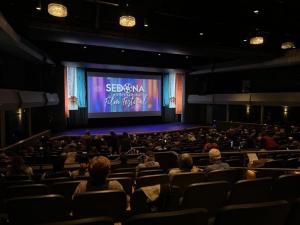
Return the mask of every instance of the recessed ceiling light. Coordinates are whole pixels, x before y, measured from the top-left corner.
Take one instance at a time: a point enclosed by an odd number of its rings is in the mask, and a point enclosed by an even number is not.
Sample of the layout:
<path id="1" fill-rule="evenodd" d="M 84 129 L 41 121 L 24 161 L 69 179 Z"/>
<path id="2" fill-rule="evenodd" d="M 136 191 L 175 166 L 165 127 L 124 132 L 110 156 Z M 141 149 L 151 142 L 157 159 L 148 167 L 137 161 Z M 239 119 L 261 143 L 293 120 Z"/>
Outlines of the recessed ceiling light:
<path id="1" fill-rule="evenodd" d="M 205 34 L 202 32 L 200 32 L 199 35 L 202 36 Z"/>
<path id="2" fill-rule="evenodd" d="M 66 17 L 68 15 L 68 11 L 66 6 L 58 3 L 49 3 L 48 6 L 48 13 L 53 16 L 58 17 Z"/>
<path id="3" fill-rule="evenodd" d="M 41 11 L 42 10 L 41 1 L 42 0 L 38 0 L 36 4 L 36 8 L 35 6 L 36 10 Z"/>
<path id="4" fill-rule="evenodd" d="M 260 45 L 264 43 L 264 37 L 262 36 L 257 36 L 250 38 L 250 44 L 253 45 Z"/>
<path id="5" fill-rule="evenodd" d="M 119 24 L 124 27 L 134 27 L 136 24 L 136 20 L 134 16 L 130 15 L 124 15 L 120 17 L 119 20 Z"/>
<path id="6" fill-rule="evenodd" d="M 254 10 L 253 13 L 255 14 L 259 14 L 259 10 Z"/>
<path id="7" fill-rule="evenodd" d="M 281 49 L 285 49 L 283 50 L 288 49 L 296 48 L 295 44 L 293 43 L 295 42 L 291 42 L 287 41 L 289 42 L 283 42 L 281 45 Z"/>

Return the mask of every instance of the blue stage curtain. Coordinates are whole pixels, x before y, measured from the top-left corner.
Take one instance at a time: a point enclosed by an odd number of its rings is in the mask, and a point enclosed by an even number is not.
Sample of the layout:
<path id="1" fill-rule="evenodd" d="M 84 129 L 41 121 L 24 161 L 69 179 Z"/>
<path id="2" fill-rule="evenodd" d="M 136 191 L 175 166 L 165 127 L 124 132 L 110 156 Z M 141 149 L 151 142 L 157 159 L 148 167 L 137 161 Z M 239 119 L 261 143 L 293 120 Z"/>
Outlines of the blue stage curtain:
<path id="1" fill-rule="evenodd" d="M 165 107 L 169 107 L 169 75 L 170 74 L 166 73 L 164 74 L 163 75 L 163 106 Z"/>
<path id="2" fill-rule="evenodd" d="M 77 93 L 78 103 L 78 107 L 83 108 L 83 107 L 87 107 L 86 100 L 86 87 L 85 74 L 85 70 L 82 68 L 76 68 L 77 86 Z"/>

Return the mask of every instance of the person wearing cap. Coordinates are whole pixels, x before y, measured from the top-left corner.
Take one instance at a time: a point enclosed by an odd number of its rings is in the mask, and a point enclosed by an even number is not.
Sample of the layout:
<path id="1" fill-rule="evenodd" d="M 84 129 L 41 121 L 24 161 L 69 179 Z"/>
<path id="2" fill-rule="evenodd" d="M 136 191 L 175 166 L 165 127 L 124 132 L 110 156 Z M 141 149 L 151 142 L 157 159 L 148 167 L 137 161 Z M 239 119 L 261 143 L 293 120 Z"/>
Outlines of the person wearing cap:
<path id="1" fill-rule="evenodd" d="M 211 164 L 206 167 L 205 167 L 204 171 L 207 172 L 213 171 L 216 170 L 229 169 L 230 167 L 228 163 L 225 163 L 221 161 L 221 152 L 216 148 L 212 148 L 209 152 L 209 159 Z"/>

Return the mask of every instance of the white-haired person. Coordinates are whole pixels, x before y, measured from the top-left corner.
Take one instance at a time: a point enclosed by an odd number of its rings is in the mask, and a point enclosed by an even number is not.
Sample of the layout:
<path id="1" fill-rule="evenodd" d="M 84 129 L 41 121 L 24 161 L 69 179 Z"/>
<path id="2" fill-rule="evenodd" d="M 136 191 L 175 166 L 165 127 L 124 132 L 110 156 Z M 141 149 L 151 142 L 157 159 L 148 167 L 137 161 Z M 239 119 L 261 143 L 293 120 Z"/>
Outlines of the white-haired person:
<path id="1" fill-rule="evenodd" d="M 221 154 L 220 150 L 216 148 L 212 148 L 209 152 L 209 155 L 210 165 L 206 166 L 204 170 L 204 172 L 208 172 L 216 170 L 229 169 L 230 167 L 230 165 L 228 163 L 222 162 L 221 158 Z"/>

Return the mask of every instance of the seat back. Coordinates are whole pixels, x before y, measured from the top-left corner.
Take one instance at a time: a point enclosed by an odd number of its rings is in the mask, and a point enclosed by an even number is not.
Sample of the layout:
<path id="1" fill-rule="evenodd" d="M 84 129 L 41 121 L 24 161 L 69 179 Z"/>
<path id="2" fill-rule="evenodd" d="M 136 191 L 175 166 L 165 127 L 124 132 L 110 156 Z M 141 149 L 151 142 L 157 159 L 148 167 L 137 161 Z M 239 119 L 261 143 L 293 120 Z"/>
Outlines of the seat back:
<path id="1" fill-rule="evenodd" d="M 138 177 L 142 176 L 153 175 L 160 174 L 164 174 L 164 170 L 162 169 L 148 169 L 150 170 L 145 170 L 139 171 L 137 175 Z"/>
<path id="2" fill-rule="evenodd" d="M 66 200 L 70 201 L 72 198 L 72 196 L 76 188 L 80 182 L 81 181 L 66 181 L 64 182 L 60 182 L 54 183 L 51 187 L 51 191 L 56 194 L 59 194 L 65 197 Z"/>
<path id="3" fill-rule="evenodd" d="M 218 181 L 216 182 L 205 182 L 196 184 L 192 184 L 188 187 L 184 193 L 183 198 L 181 205 L 182 210 L 183 209 L 192 208 L 203 208 L 207 209 L 210 216 L 212 216 L 216 214 L 216 213 L 225 202 L 227 197 L 228 189 L 229 191 L 229 186 L 228 182 L 224 181 Z"/>
<path id="4" fill-rule="evenodd" d="M 18 185 L 10 186 L 6 188 L 6 198 L 23 197 L 27 196 L 46 195 L 49 193 L 49 189 L 47 185 L 43 184 L 31 184 L 27 185 Z"/>
<path id="5" fill-rule="evenodd" d="M 267 177 L 263 178 L 259 178 L 252 180 L 241 180 L 235 183 L 232 188 L 230 196 L 228 202 L 228 204 L 241 204 L 246 203 L 263 202 L 272 201 L 272 185 L 273 181 L 271 177 Z"/>
<path id="6" fill-rule="evenodd" d="M 112 173 L 108 174 L 108 178 L 123 177 L 129 177 L 134 178 L 135 176 L 135 172 L 123 172 L 121 173 Z"/>
<path id="7" fill-rule="evenodd" d="M 171 186 L 175 186 L 179 187 L 182 191 L 188 187 L 191 184 L 203 182 L 205 181 L 205 175 L 202 173 L 186 172 L 182 172 L 184 173 L 173 174 L 170 180 Z"/>
<path id="8" fill-rule="evenodd" d="M 113 218 L 117 221 L 121 220 L 126 209 L 127 200 L 125 192 L 121 191 L 111 190 L 106 190 L 104 191 L 95 191 L 82 193 L 74 197 L 73 204 L 73 213 L 76 218 L 93 217 L 100 216 L 108 216 Z"/>
<path id="9" fill-rule="evenodd" d="M 169 182 L 169 176 L 166 174 L 158 174 L 156 175 L 151 175 L 138 177 L 136 180 L 136 189 L 140 188 L 141 187 L 150 186 L 158 184 L 164 185 L 162 184 L 168 184 Z"/>
<path id="10" fill-rule="evenodd" d="M 132 195 L 133 183 L 133 179 L 130 177 L 113 177 L 115 178 L 110 178 L 106 179 L 109 181 L 110 180 L 115 180 L 119 182 L 123 187 L 123 188 L 127 195 L 131 196 Z"/>
<path id="11" fill-rule="evenodd" d="M 277 199 L 284 199 L 290 201 L 292 201 L 300 197 L 300 175 L 288 174 L 290 175 L 283 175 L 279 176 L 277 180 L 275 182 L 273 190 L 274 196 Z"/>
<path id="12" fill-rule="evenodd" d="M 36 224 L 50 222 L 58 221 L 67 219 L 68 213 L 64 197 L 60 195 L 40 195 L 38 196 L 33 196 L 13 198 L 7 200 L 6 207 L 8 215 L 9 222 L 12 224 Z"/>
<path id="13" fill-rule="evenodd" d="M 185 210 L 166 212 L 150 213 L 137 215 L 132 217 L 128 220 L 128 225 L 185 225 L 183 224 L 192 225 L 207 225 L 208 221 L 207 211 L 204 209 L 187 209 Z"/>
<path id="14" fill-rule="evenodd" d="M 163 152 L 155 153 L 155 158 L 158 163 L 159 161 L 160 167 L 160 168 L 166 171 L 167 170 L 171 168 L 178 168 L 178 156 L 175 152 L 169 151 L 171 152 Z"/>
<path id="15" fill-rule="evenodd" d="M 291 208 L 288 218 L 286 225 L 299 225 L 300 223 L 300 213 L 299 215 L 300 209 L 300 198 L 296 200 L 291 204 Z"/>
<path id="16" fill-rule="evenodd" d="M 288 215 L 289 210 L 288 201 L 276 201 L 274 202 L 255 203 L 247 204 L 230 205 L 221 209 L 216 218 L 214 225 L 263 225 L 265 224 L 270 225 L 284 225 Z"/>
<path id="17" fill-rule="evenodd" d="M 41 180 L 40 182 L 47 185 L 51 186 L 52 184 L 60 182 L 70 181 L 72 180 L 68 177 L 59 177 L 57 178 L 46 178 Z"/>
<path id="18" fill-rule="evenodd" d="M 285 164 L 285 160 L 281 159 L 275 159 L 277 160 L 273 160 L 265 162 L 264 166 L 262 167 L 267 168 L 283 168 Z"/>
<path id="19" fill-rule="evenodd" d="M 222 181 L 222 180 L 226 181 L 230 184 L 232 184 L 239 180 L 242 176 L 242 171 L 237 169 L 225 169 L 223 170 L 218 170 L 212 171 L 208 173 L 207 174 L 207 181 Z"/>
<path id="20" fill-rule="evenodd" d="M 135 167 L 131 167 L 129 168 L 118 168 L 114 169 L 114 171 L 112 172 L 116 173 L 131 172 L 135 172 L 136 170 L 136 168 Z"/>
<path id="21" fill-rule="evenodd" d="M 112 218 L 106 217 L 91 217 L 93 218 L 88 218 L 72 220 L 69 220 L 57 222 L 44 224 L 42 225 L 114 225 Z"/>
<path id="22" fill-rule="evenodd" d="M 131 199 L 130 205 L 131 203 L 131 210 L 133 214 L 150 213 L 151 211 L 151 207 L 148 203 L 148 199 L 147 197 L 141 189 L 136 189 L 133 193 L 131 198 L 130 201 Z"/>

